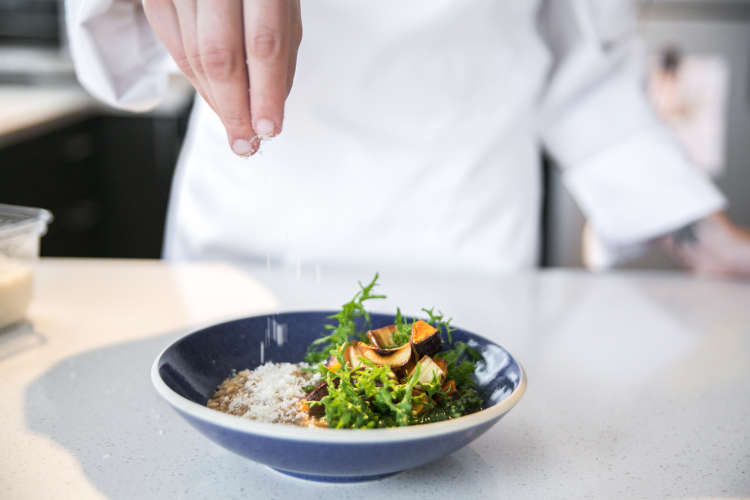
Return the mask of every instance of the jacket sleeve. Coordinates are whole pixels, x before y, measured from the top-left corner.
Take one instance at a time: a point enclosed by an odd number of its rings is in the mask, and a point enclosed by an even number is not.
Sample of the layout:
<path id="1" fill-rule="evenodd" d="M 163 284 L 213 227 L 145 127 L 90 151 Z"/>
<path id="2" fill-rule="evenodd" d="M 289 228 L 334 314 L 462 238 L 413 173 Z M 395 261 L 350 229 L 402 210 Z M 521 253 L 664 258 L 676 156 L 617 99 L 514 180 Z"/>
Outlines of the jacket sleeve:
<path id="1" fill-rule="evenodd" d="M 149 26 L 140 2 L 136 0 L 66 0 L 66 20 L 70 49 L 80 83 L 93 95 L 109 105 L 133 111 L 144 111 L 156 106 L 167 90 L 171 61 L 166 50 Z"/>
<path id="2" fill-rule="evenodd" d="M 553 60 L 540 111 L 540 132 L 542 143 L 563 170 L 563 181 L 602 240 L 613 244 L 628 245 L 669 232 L 722 208 L 726 201 L 705 175 L 688 162 L 675 138 L 652 110 L 645 91 L 645 60 L 643 47 L 637 36 L 635 3 L 625 0 L 548 0 L 540 9 L 539 26 Z"/>

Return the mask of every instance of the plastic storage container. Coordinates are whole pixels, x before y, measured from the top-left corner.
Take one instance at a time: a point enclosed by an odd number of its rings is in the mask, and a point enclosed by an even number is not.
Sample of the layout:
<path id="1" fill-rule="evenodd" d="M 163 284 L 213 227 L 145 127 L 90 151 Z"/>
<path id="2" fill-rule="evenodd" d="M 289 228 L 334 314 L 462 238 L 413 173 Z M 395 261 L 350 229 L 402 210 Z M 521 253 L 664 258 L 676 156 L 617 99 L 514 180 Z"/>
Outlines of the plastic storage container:
<path id="1" fill-rule="evenodd" d="M 47 210 L 37 208 L 5 205 L 0 204 L 0 329 L 23 319 L 32 297 L 34 265 L 39 255 L 40 239 L 46 232 L 48 223 L 53 219 Z"/>

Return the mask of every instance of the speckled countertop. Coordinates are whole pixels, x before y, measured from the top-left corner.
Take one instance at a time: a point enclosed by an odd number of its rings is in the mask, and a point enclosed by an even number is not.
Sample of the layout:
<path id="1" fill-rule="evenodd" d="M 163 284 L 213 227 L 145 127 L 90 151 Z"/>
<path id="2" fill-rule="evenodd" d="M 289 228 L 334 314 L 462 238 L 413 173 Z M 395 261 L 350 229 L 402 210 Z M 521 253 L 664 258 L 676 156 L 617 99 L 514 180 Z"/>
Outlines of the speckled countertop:
<path id="1" fill-rule="evenodd" d="M 195 432 L 154 394 L 148 376 L 149 367 L 161 348 L 192 326 L 234 316 L 281 309 L 335 308 L 351 296 L 356 279 L 368 279 L 369 270 L 234 268 L 216 263 L 168 265 L 155 261 L 42 260 L 37 270 L 37 293 L 26 325 L 0 335 L 0 498 L 296 498 L 335 499 L 396 498 L 721 498 L 750 497 L 750 285 L 671 274 L 617 274 L 596 276 L 564 270 L 504 276 L 427 276 L 384 270 L 381 280 L 390 299 L 374 309 L 387 310 L 396 304 L 414 314 L 422 305 L 437 305 L 454 317 L 457 324 L 501 342 L 525 365 L 529 379 L 528 391 L 517 407 L 473 444 L 437 462 L 375 483 L 329 486 L 289 479 L 226 451 Z"/>

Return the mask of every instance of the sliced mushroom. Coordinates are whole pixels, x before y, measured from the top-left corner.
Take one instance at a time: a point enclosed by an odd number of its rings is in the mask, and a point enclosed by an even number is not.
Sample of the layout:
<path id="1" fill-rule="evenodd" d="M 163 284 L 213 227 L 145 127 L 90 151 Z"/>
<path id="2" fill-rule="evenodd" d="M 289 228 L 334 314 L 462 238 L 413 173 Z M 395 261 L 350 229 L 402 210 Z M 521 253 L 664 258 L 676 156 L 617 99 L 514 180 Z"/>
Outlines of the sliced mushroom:
<path id="1" fill-rule="evenodd" d="M 442 344 L 439 331 L 427 322 L 421 320 L 417 320 L 412 324 L 411 342 L 417 354 L 424 356 L 431 356 L 439 352 Z"/>
<path id="2" fill-rule="evenodd" d="M 423 356 L 417 364 L 420 370 L 418 380 L 419 384 L 430 384 L 437 377 L 437 381 L 442 381 L 446 374 L 440 366 L 429 356 Z"/>
<path id="3" fill-rule="evenodd" d="M 363 356 L 379 366 L 388 366 L 396 368 L 406 365 L 412 356 L 412 346 L 408 343 L 394 349 L 383 349 L 360 342 L 356 344 L 358 349 Z"/>
<path id="4" fill-rule="evenodd" d="M 444 358 L 436 357 L 432 357 L 433 361 L 441 368 L 443 372 L 447 374 L 447 363 L 445 359 Z"/>
<path id="5" fill-rule="evenodd" d="M 415 355 L 412 355 L 409 360 L 406 364 L 400 367 L 394 367 L 394 372 L 398 379 L 403 382 L 409 375 L 413 370 L 416 365 L 416 359 Z"/>
<path id="6" fill-rule="evenodd" d="M 319 384 L 309 393 L 304 398 L 301 405 L 304 410 L 308 412 L 309 415 L 317 418 L 324 416 L 325 412 L 325 408 L 322 404 L 310 405 L 307 402 L 315 401 L 319 401 L 324 397 L 328 395 L 327 382 L 324 381 Z"/>
<path id="7" fill-rule="evenodd" d="M 445 382 L 444 382 L 441 388 L 447 395 L 452 397 L 458 395 L 458 391 L 454 380 L 449 380 Z"/>
<path id="8" fill-rule="evenodd" d="M 393 335 L 396 330 L 396 325 L 390 325 L 377 329 L 368 331 L 367 336 L 371 344 L 376 347 L 383 348 L 394 344 Z"/>
<path id="9" fill-rule="evenodd" d="M 344 354 L 345 361 L 354 369 L 359 368 L 362 364 L 360 359 L 361 353 L 357 346 L 357 342 L 353 344 L 351 344 L 345 349 Z"/>

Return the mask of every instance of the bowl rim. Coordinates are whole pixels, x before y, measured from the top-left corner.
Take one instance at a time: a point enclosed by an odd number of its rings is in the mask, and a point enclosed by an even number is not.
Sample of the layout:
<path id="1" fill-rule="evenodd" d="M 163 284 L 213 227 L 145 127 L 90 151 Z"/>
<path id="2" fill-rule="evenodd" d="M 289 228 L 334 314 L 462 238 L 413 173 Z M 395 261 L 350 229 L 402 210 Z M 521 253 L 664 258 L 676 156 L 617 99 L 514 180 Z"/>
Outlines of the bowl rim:
<path id="1" fill-rule="evenodd" d="M 470 332 L 502 348 L 519 367 L 521 376 L 518 386 L 506 398 L 490 407 L 468 415 L 444 421 L 410 426 L 373 429 L 332 429 L 296 426 L 291 424 L 268 423 L 250 420 L 220 412 L 194 402 L 175 392 L 164 382 L 159 373 L 159 362 L 166 351 L 184 338 L 210 327 L 244 319 L 263 317 L 272 314 L 301 313 L 320 313 L 329 311 L 322 310 L 292 310 L 246 316 L 195 328 L 169 343 L 157 356 L 152 365 L 150 373 L 152 384 L 159 395 L 178 411 L 203 422 L 243 433 L 260 435 L 266 438 L 316 443 L 321 442 L 343 444 L 352 444 L 377 443 L 426 439 L 467 430 L 501 417 L 517 404 L 525 392 L 527 383 L 527 377 L 525 369 L 515 356 L 502 346 L 478 334 Z"/>

